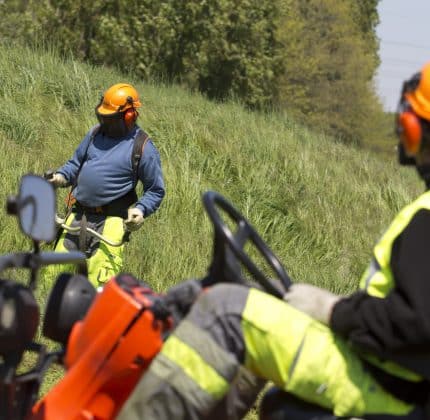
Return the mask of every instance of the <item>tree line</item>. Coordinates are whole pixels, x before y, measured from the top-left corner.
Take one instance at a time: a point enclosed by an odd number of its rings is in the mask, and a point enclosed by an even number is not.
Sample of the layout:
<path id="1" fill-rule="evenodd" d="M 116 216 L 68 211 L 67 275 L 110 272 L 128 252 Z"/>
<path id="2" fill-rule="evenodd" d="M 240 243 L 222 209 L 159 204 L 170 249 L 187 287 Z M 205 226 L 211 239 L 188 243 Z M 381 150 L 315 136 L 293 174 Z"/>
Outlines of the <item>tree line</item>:
<path id="1" fill-rule="evenodd" d="M 93 64 L 113 66 L 142 79 L 181 84 L 192 90 L 199 91 L 216 100 L 235 98 L 251 108 L 267 110 L 275 109 L 293 115 L 297 121 L 348 142 L 360 143 L 365 139 L 378 135 L 378 120 L 383 112 L 373 85 L 373 77 L 378 65 L 378 42 L 375 30 L 378 23 L 377 0 L 92 0 L 7 0 L 0 4 L 0 42 L 21 42 L 32 44 L 35 40 L 53 43 L 61 51 Z"/>

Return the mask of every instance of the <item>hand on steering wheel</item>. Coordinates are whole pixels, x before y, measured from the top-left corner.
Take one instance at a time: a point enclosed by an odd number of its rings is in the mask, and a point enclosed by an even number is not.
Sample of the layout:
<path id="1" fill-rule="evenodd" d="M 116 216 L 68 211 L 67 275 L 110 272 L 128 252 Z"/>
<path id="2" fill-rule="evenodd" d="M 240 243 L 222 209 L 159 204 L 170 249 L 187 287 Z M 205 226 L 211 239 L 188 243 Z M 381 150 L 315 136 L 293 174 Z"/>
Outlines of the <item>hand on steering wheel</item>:
<path id="1" fill-rule="evenodd" d="M 291 281 L 280 261 L 274 253 L 242 214 L 237 211 L 222 195 L 213 191 L 208 191 L 203 196 L 203 202 L 206 210 L 214 226 L 214 244 L 213 259 L 209 271 L 209 277 L 211 282 L 220 281 L 246 283 L 241 273 L 240 262 L 249 272 L 255 281 L 261 285 L 267 292 L 281 299 L 290 286 Z M 251 242 L 273 271 L 279 282 L 275 282 L 270 279 L 245 251 L 244 247 L 247 241 Z M 222 210 L 229 216 L 238 229 L 234 234 L 221 217 L 220 210 Z"/>

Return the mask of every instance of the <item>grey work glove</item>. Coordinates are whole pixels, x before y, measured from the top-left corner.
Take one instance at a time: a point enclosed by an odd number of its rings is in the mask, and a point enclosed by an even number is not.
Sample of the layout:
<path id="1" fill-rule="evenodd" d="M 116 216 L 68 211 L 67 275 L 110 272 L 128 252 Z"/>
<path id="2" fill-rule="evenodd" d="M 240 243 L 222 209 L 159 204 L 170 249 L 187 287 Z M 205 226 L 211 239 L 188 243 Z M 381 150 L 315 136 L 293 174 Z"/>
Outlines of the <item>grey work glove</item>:
<path id="1" fill-rule="evenodd" d="M 334 305 L 343 297 L 334 294 L 326 290 L 309 284 L 301 283 L 297 283 L 291 285 L 288 291 L 283 298 L 284 300 L 297 309 L 308 314 L 308 315 L 326 325 L 329 325 L 332 312 Z"/>
<path id="2" fill-rule="evenodd" d="M 198 280 L 192 279 L 180 283 L 168 290 L 168 291 L 165 297 L 165 301 L 167 305 L 170 309 L 177 324 L 182 318 L 186 316 L 189 311 L 191 307 L 198 297 L 203 290 L 202 283 Z"/>
<path id="3" fill-rule="evenodd" d="M 128 231 L 135 231 L 139 229 L 142 225 L 144 220 L 144 216 L 142 211 L 136 207 L 128 209 L 128 216 L 124 223 Z"/>
<path id="4" fill-rule="evenodd" d="M 68 183 L 65 177 L 60 173 L 54 173 L 51 178 L 48 179 L 48 183 L 49 182 L 56 188 L 60 187 L 65 187 L 69 184 Z"/>

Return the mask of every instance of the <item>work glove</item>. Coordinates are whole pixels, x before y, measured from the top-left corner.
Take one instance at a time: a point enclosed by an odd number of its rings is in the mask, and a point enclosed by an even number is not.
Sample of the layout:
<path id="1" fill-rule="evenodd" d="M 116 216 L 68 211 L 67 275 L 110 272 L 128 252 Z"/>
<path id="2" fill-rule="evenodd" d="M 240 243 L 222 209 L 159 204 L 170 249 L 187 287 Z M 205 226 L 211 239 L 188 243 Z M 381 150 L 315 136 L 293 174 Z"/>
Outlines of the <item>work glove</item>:
<path id="1" fill-rule="evenodd" d="M 144 217 L 143 212 L 139 209 L 135 207 L 133 208 L 128 209 L 128 217 L 124 222 L 125 225 L 127 230 L 131 231 L 135 231 L 139 229 L 143 223 L 144 219 Z"/>
<path id="2" fill-rule="evenodd" d="M 329 325 L 332 312 L 334 305 L 343 297 L 334 294 L 326 290 L 309 284 L 301 283 L 297 283 L 291 285 L 288 291 L 283 298 L 284 300 L 297 309 L 308 314 L 308 315 L 326 325 Z"/>
<path id="3" fill-rule="evenodd" d="M 49 182 L 56 188 L 66 187 L 68 184 L 68 183 L 65 177 L 61 173 L 57 173 L 57 172 L 53 174 L 51 178 L 48 179 L 48 183 Z"/>
<path id="4" fill-rule="evenodd" d="M 193 279 L 182 282 L 170 289 L 167 293 L 165 297 L 165 302 L 171 311 L 176 323 L 178 323 L 182 318 L 186 316 L 190 309 L 193 304 L 201 293 L 203 289 L 201 282 Z"/>

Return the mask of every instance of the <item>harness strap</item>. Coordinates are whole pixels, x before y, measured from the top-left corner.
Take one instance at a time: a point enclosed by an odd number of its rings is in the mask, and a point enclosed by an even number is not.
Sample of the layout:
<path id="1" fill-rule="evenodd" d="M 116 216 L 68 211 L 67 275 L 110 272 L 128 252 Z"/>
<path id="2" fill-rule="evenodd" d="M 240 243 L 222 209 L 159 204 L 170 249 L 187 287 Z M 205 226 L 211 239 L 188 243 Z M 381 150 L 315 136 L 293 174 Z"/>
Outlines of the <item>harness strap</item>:
<path id="1" fill-rule="evenodd" d="M 138 173 L 139 165 L 141 158 L 143 154 L 144 148 L 149 139 L 149 135 L 145 132 L 143 130 L 139 130 L 136 136 L 134 143 L 131 157 L 131 161 L 133 174 L 133 188 L 135 188 L 137 184 L 138 180 Z"/>
<path id="2" fill-rule="evenodd" d="M 86 213 L 84 212 L 82 215 L 80 223 L 79 242 L 79 250 L 83 252 L 85 252 L 86 246 L 87 230 L 87 224 L 88 226 Z"/>

